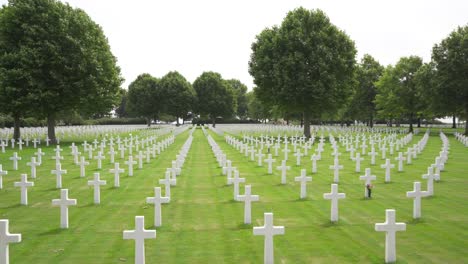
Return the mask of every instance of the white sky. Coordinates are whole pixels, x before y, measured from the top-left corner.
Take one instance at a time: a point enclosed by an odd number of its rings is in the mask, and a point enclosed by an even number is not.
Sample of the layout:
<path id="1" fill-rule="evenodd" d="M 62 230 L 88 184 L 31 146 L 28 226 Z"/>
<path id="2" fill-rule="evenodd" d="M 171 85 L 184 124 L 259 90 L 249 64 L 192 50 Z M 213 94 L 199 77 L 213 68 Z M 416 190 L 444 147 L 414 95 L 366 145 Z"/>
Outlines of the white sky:
<path id="1" fill-rule="evenodd" d="M 226 79 L 237 78 L 251 89 L 254 83 L 248 72 L 248 63 L 251 52 L 250 47 L 255 38 L 264 28 L 280 24 L 287 12 L 301 6 L 310 9 L 320 8 L 330 17 L 331 22 L 346 32 L 355 43 L 358 51 L 357 61 L 366 53 L 370 54 L 382 64 L 395 64 L 401 56 L 418 55 L 428 62 L 434 44 L 439 42 L 458 26 L 462 26 L 468 24 L 468 0 L 390 0 L 386 1 L 374 0 L 282 0 L 239 0 L 235 1 L 213 0 L 65 0 L 74 7 L 78 7 L 86 11 L 94 21 L 101 25 L 109 41 L 125 79 L 124 89 L 141 73 L 149 73 L 156 77 L 161 77 L 170 71 L 177 70 L 192 83 L 203 71 L 217 71 Z M 8 0 L 0 0 L 0 4 L 5 4 Z"/>

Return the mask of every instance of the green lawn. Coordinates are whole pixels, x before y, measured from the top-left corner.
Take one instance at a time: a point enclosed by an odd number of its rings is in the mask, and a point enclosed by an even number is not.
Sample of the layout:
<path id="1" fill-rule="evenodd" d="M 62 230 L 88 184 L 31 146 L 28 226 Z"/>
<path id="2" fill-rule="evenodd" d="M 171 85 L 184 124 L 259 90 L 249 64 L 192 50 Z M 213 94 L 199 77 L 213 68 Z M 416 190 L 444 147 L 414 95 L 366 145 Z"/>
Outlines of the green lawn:
<path id="1" fill-rule="evenodd" d="M 410 165 L 405 165 L 403 174 L 392 170 L 392 183 L 385 184 L 381 160 L 377 159 L 377 165 L 371 168 L 377 178 L 371 201 L 363 199 L 363 184 L 358 178 L 371 163 L 367 155 L 361 165 L 362 173 L 354 173 L 354 164 L 342 147 L 340 162 L 346 167 L 340 174 L 339 191 L 346 193 L 346 198 L 339 201 L 339 223 L 330 223 L 330 201 L 322 199 L 323 193 L 329 192 L 333 174 L 327 167 L 333 164 L 330 145 L 326 144 L 322 159 L 318 164 L 318 172 L 307 186 L 308 198 L 299 200 L 300 186 L 292 178 L 300 175 L 300 169 L 305 167 L 310 175 L 310 159 L 303 159 L 301 167 L 295 166 L 295 158 L 291 155 L 288 163 L 292 168 L 288 173 L 288 184 L 281 186 L 279 170 L 272 175 L 266 174 L 267 166 L 259 167 L 224 141 L 223 137 L 210 133 L 252 188 L 252 193 L 260 195 L 260 201 L 252 204 L 252 225 L 243 225 L 243 203 L 232 201 L 232 187 L 227 185 L 206 138 L 198 128 L 194 133 L 194 139 L 176 187 L 171 190 L 171 203 L 163 206 L 163 226 L 157 229 L 157 239 L 146 241 L 146 263 L 261 263 L 263 259 L 263 237 L 252 235 L 252 227 L 263 225 L 263 212 L 274 212 L 274 225 L 285 225 L 285 236 L 275 236 L 275 259 L 277 263 L 383 263 L 385 234 L 374 230 L 374 223 L 385 222 L 385 209 L 396 208 L 397 222 L 407 222 L 407 231 L 397 233 L 397 263 L 466 263 L 468 259 L 468 202 L 468 163 L 468 150 L 452 137 L 450 153 L 441 182 L 435 184 L 435 196 L 422 200 L 422 220 L 412 221 L 412 199 L 406 198 L 406 191 L 412 190 L 414 181 L 421 181 L 425 190 L 426 182 L 421 178 L 440 150 L 442 143 L 438 136 L 431 136 L 423 153 Z M 101 178 L 107 180 L 107 185 L 101 189 L 101 205 L 93 205 L 93 188 L 86 185 L 96 167 L 96 161 L 91 161 L 86 178 L 79 178 L 79 167 L 73 165 L 68 145 L 63 145 L 65 160 L 61 166 L 69 172 L 64 176 L 63 184 L 69 191 L 69 197 L 78 199 L 78 205 L 69 209 L 70 229 L 60 230 L 59 208 L 51 207 L 51 200 L 59 197 L 59 191 L 55 187 L 55 175 L 49 174 L 56 161 L 49 159 L 54 152 L 46 147 L 47 158 L 39 169 L 35 185 L 29 192 L 29 206 L 21 206 L 19 189 L 13 187 L 13 182 L 19 180 L 20 173 L 29 173 L 29 167 L 25 166 L 34 151 L 27 149 L 21 153 L 20 171 L 12 171 L 12 165 L 8 158 L 13 153 L 0 154 L 0 163 L 9 173 L 4 179 L 4 189 L 0 191 L 0 219 L 10 219 L 10 233 L 22 233 L 23 242 L 10 245 L 10 263 L 133 263 L 134 242 L 122 239 L 122 230 L 134 229 L 134 216 L 144 214 L 146 229 L 153 229 L 153 206 L 145 203 L 145 198 L 153 195 L 153 190 L 187 138 L 188 131 L 176 136 L 176 142 L 141 170 L 135 169 L 134 177 L 122 176 L 120 188 L 113 188 L 113 175 L 108 172 L 111 167 L 108 158 L 103 164 Z M 414 137 L 410 145 L 415 144 L 423 134 Z M 280 166 L 280 156 L 274 166 Z M 123 168 L 123 161 L 116 158 Z"/>

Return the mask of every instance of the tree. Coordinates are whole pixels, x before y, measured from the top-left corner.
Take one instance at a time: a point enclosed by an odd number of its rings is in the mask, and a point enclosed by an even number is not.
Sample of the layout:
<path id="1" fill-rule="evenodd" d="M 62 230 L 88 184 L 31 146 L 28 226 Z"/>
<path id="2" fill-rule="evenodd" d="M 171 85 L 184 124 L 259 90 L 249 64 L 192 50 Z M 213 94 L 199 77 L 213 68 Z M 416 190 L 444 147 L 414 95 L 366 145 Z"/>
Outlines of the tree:
<path id="1" fill-rule="evenodd" d="M 453 114 L 463 111 L 465 121 L 465 135 L 468 135 L 468 60 L 468 25 L 463 27 L 459 27 L 440 43 L 434 46 L 432 52 L 432 59 L 435 65 L 436 73 L 437 92 L 439 100 L 443 102 L 444 110 Z"/>
<path id="2" fill-rule="evenodd" d="M 234 114 L 236 107 L 236 103 L 234 93 L 227 82 L 223 79 L 219 73 L 211 72 L 204 72 L 196 79 L 193 85 L 197 95 L 197 112 L 203 115 L 208 115 L 212 122 L 214 128 L 216 124 L 216 118 L 220 116 L 223 117 L 229 117 Z"/>
<path id="3" fill-rule="evenodd" d="M 375 99 L 377 92 L 377 90 L 375 86 L 375 82 L 377 82 L 383 73 L 384 67 L 379 64 L 372 56 L 365 54 L 357 68 L 356 73 L 356 81 L 357 83 L 356 90 L 349 105 L 352 109 L 355 116 L 362 120 L 367 120 L 370 127 L 373 127 L 373 122 L 376 112 Z"/>
<path id="4" fill-rule="evenodd" d="M 252 53 L 249 65 L 249 73 L 254 77 L 254 81 L 257 86 L 256 93 L 259 99 L 270 104 L 277 105 L 286 112 L 302 112 L 304 123 L 304 135 L 310 138 L 310 121 L 312 117 L 319 118 L 326 112 L 334 112 L 341 108 L 351 91 L 350 86 L 353 76 L 356 50 L 354 44 L 346 34 L 331 23 L 328 17 L 320 10 L 314 10 L 310 11 L 303 8 L 299 8 L 288 13 L 280 27 L 267 28 L 260 33 L 252 45 Z"/>
<path id="5" fill-rule="evenodd" d="M 26 94 L 31 94 L 31 101 L 26 103 L 40 116 L 46 117 L 48 121 L 48 137 L 55 143 L 55 125 L 56 113 L 72 109 L 78 109 L 82 112 L 89 115 L 95 112 L 101 112 L 112 109 L 113 105 L 118 102 L 119 88 L 122 82 L 119 69 L 102 30 L 85 12 L 79 9 L 74 9 L 68 5 L 54 0 L 10 0 L 9 5 L 4 7 L 0 29 L 1 39 L 7 39 L 8 45 L 1 45 L 8 48 L 2 52 L 0 60 L 14 58 L 17 62 L 12 65 L 7 65 L 6 74 L 21 73 L 19 80 L 28 80 L 19 89 L 24 89 Z"/>
<path id="6" fill-rule="evenodd" d="M 150 74 L 145 73 L 140 75 L 129 85 L 127 98 L 128 102 L 127 107 L 130 114 L 141 117 L 145 118 L 147 122 L 148 128 L 151 124 L 151 120 L 159 116 L 163 106 L 162 102 L 161 93 L 160 80 L 150 75 Z"/>
<path id="7" fill-rule="evenodd" d="M 256 120 L 265 120 L 270 118 L 269 108 L 262 104 L 262 102 L 258 99 L 253 91 L 246 93 L 247 104 L 248 112 L 247 114 L 251 119 Z"/>
<path id="8" fill-rule="evenodd" d="M 413 127 L 414 119 L 423 108 L 423 104 L 420 99 L 421 95 L 420 90 L 417 89 L 415 78 L 414 79 L 416 73 L 422 65 L 422 58 L 415 56 L 408 57 L 402 57 L 394 67 L 388 67 L 382 76 L 376 84 L 379 95 L 376 96 L 376 102 L 377 106 L 380 110 L 380 115 L 384 114 L 390 117 L 401 116 L 406 116 L 409 120 L 409 132 L 413 132 Z"/>
<path id="9" fill-rule="evenodd" d="M 127 109 L 127 105 L 128 91 L 124 89 L 121 89 L 120 91 L 121 97 L 121 101 L 117 108 L 115 110 L 116 115 L 120 118 L 123 118 L 128 116 Z"/>
<path id="10" fill-rule="evenodd" d="M 247 101 L 246 92 L 247 94 L 247 86 L 243 84 L 243 83 L 236 79 L 229 79 L 231 80 L 227 80 L 227 81 L 234 93 L 236 98 L 237 106 L 236 113 L 239 118 L 244 119 L 247 117 L 248 108 Z"/>
<path id="11" fill-rule="evenodd" d="M 173 115 L 177 120 L 177 125 L 179 125 L 179 118 L 185 118 L 188 112 L 192 110 L 196 96 L 195 91 L 190 83 L 180 74 L 176 71 L 170 72 L 163 77 L 160 82 L 161 91 L 161 95 L 163 99 L 164 105 L 164 112 L 168 114 Z"/>

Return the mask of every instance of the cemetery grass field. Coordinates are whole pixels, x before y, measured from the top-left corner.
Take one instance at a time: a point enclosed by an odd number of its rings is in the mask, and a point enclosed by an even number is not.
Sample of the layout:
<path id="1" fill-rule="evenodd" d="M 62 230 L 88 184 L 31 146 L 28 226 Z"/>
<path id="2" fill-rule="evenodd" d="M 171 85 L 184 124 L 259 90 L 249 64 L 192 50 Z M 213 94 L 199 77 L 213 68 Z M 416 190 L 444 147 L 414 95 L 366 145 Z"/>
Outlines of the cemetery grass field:
<path id="1" fill-rule="evenodd" d="M 450 140 L 450 154 L 440 181 L 434 184 L 434 197 L 422 199 L 422 218 L 416 222 L 412 218 L 413 199 L 406 198 L 406 192 L 413 190 L 413 181 L 421 181 L 422 189 L 426 190 L 426 180 L 421 178 L 440 151 L 442 142 L 438 136 L 430 136 L 425 149 L 410 165 L 404 165 L 404 172 L 399 173 L 392 168 L 392 182 L 384 184 L 384 170 L 379 167 L 385 162 L 376 156 L 376 165 L 371 166 L 367 154 L 361 166 L 361 173 L 354 172 L 354 162 L 349 159 L 349 154 L 340 146 L 340 163 L 345 167 L 340 173 L 339 192 L 346 192 L 346 198 L 339 201 L 339 222 L 330 223 L 330 200 L 323 200 L 323 193 L 329 193 L 334 174 L 328 167 L 333 164 L 330 145 L 327 140 L 321 161 L 317 161 L 318 173 L 311 174 L 310 154 L 302 159 L 302 166 L 295 166 L 295 157 L 290 154 L 287 185 L 280 184 L 280 172 L 274 169 L 273 175 L 268 175 L 266 163 L 262 168 L 225 142 L 224 138 L 214 133 L 209 132 L 248 184 L 252 185 L 252 194 L 260 195 L 260 201 L 252 203 L 252 225 L 243 225 L 243 203 L 233 201 L 233 187 L 226 185 L 226 180 L 201 129 L 195 129 L 194 138 L 176 186 L 171 189 L 171 203 L 162 205 L 162 227 L 157 227 L 157 238 L 145 241 L 146 263 L 263 263 L 263 236 L 253 236 L 252 227 L 263 225 L 263 212 L 274 212 L 274 225 L 285 227 L 285 235 L 274 236 L 275 263 L 384 263 L 385 233 L 374 231 L 374 224 L 385 222 L 385 209 L 396 209 L 396 221 L 407 223 L 406 231 L 397 233 L 397 263 L 468 263 L 468 149 L 447 133 Z M 141 170 L 135 168 L 133 177 L 127 177 L 127 168 L 117 154 L 116 159 L 125 171 L 120 180 L 120 188 L 113 188 L 113 175 L 108 171 L 112 167 L 106 154 L 102 170 L 97 170 L 96 161 L 87 159 L 92 164 L 86 168 L 86 178 L 80 178 L 78 166 L 74 165 L 69 146 L 70 142 L 62 143 L 62 168 L 69 171 L 63 177 L 63 187 L 69 189 L 69 197 L 77 199 L 78 204 L 69 208 L 69 229 L 60 229 L 60 208 L 51 206 L 51 200 L 61 197 L 55 186 L 55 176 L 50 173 L 54 166 L 53 147 L 41 147 L 46 154 L 34 180 L 35 186 L 28 190 L 29 206 L 20 205 L 20 190 L 12 185 L 20 179 L 20 173 L 31 173 L 26 165 L 34 151 L 31 146 L 20 153 L 19 171 L 13 171 L 11 161 L 12 151 L 9 147 L 5 154 L 0 153 L 0 163 L 8 173 L 3 179 L 3 188 L 0 192 L 0 219 L 9 219 L 10 233 L 22 233 L 22 243 L 10 245 L 10 263 L 134 263 L 134 241 L 122 239 L 122 230 L 133 230 L 135 215 L 144 215 L 146 229 L 153 229 L 153 205 L 144 203 L 146 198 L 154 195 L 153 189 L 158 183 L 188 137 L 188 131 L 175 137 L 175 142 Z M 359 177 L 367 166 L 372 168 L 372 174 L 377 176 L 372 199 L 363 199 L 364 187 Z M 101 205 L 93 204 L 93 188 L 86 183 L 92 179 L 93 172 L 101 172 L 101 179 L 107 180 L 107 185 L 101 187 Z M 299 199 L 300 186 L 293 178 L 299 176 L 301 167 L 314 179 L 307 184 L 307 199 Z M 409 145 L 416 144 L 424 132 L 414 137 Z M 279 166 L 282 158 L 281 152 L 273 166 Z M 240 194 L 244 194 L 244 184 L 240 184 Z M 393 155 L 392 162 L 398 167 Z"/>

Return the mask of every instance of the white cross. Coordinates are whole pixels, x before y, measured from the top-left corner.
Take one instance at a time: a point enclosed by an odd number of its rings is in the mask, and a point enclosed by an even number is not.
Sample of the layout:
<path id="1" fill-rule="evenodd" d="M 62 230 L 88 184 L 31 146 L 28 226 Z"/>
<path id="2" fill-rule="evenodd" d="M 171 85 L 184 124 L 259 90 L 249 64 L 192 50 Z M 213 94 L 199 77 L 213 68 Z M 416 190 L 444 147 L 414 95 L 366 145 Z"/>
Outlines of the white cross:
<path id="1" fill-rule="evenodd" d="M 128 157 L 128 161 L 125 161 L 125 164 L 128 165 L 128 170 L 129 176 L 133 176 L 133 165 L 137 163 L 136 161 L 133 161 L 133 157 L 131 155 Z"/>
<path id="2" fill-rule="evenodd" d="M 34 149 L 35 148 L 36 148 L 38 143 L 40 143 L 40 140 L 36 139 L 35 137 L 32 141 Z"/>
<path id="3" fill-rule="evenodd" d="M 42 152 L 41 148 L 38 148 L 37 152 L 36 152 L 33 154 L 37 156 L 37 161 L 40 163 L 42 163 L 42 156 L 46 154 L 43 152 Z"/>
<path id="4" fill-rule="evenodd" d="M 100 173 L 94 173 L 94 179 L 90 181 L 88 181 L 88 186 L 94 186 L 94 203 L 96 204 L 100 204 L 100 186 L 102 185 L 106 185 L 106 181 L 100 179 Z"/>
<path id="5" fill-rule="evenodd" d="M 13 234 L 9 233 L 9 220 L 7 219 L 1 219 L 0 222 L 0 263 L 5 264 L 9 264 L 9 244 L 12 243 L 17 243 L 21 242 L 21 234 Z"/>
<path id="6" fill-rule="evenodd" d="M 284 226 L 273 226 L 273 213 L 264 213 L 264 225 L 260 227 L 253 227 L 253 235 L 260 235 L 264 236 L 264 264 L 270 264 L 274 263 L 273 239 L 273 235 L 282 235 L 286 232 Z"/>
<path id="7" fill-rule="evenodd" d="M 251 185 L 245 185 L 245 194 L 243 195 L 238 195 L 237 197 L 237 201 L 243 201 L 244 203 L 244 224 L 251 224 L 251 202 L 259 201 L 259 196 L 257 195 L 252 195 L 251 192 Z"/>
<path id="8" fill-rule="evenodd" d="M 387 149 L 385 145 L 383 145 L 381 149 L 381 153 L 382 159 L 386 159 L 386 151 Z"/>
<path id="9" fill-rule="evenodd" d="M 290 170 L 290 166 L 286 166 L 286 160 L 282 160 L 282 165 L 277 167 L 277 170 L 281 170 L 281 182 L 282 184 L 286 184 L 286 174 L 287 170 Z"/>
<path id="10" fill-rule="evenodd" d="M 143 151 L 139 151 L 137 156 L 136 156 L 138 160 L 138 169 L 142 169 L 143 167 L 143 160 L 144 156 L 142 152 Z"/>
<path id="11" fill-rule="evenodd" d="M 18 170 L 18 161 L 21 160 L 21 157 L 18 156 L 17 152 L 14 152 L 12 157 L 11 157 L 8 159 L 13 161 L 13 170 Z"/>
<path id="12" fill-rule="evenodd" d="M 115 162 L 115 156 L 116 152 L 115 152 L 113 147 L 111 146 L 109 151 L 108 153 L 110 156 L 110 162 L 113 163 Z"/>
<path id="13" fill-rule="evenodd" d="M 102 160 L 105 159 L 105 156 L 103 156 L 101 151 L 99 151 L 97 156 L 93 156 L 95 157 L 93 158 L 97 160 L 97 167 L 98 169 L 102 169 Z"/>
<path id="14" fill-rule="evenodd" d="M 144 216 L 135 216 L 135 230 L 123 230 L 123 239 L 131 239 L 135 240 L 135 259 L 134 264 L 145 264 L 145 252 L 144 239 L 156 239 L 156 230 L 146 230 L 144 227 Z"/>
<path id="15" fill-rule="evenodd" d="M 336 184 L 331 184 L 331 193 L 325 193 L 323 194 L 323 198 L 326 199 L 331 200 L 331 221 L 334 222 L 338 221 L 338 201 L 339 199 L 343 199 L 347 196 L 346 195 L 345 193 L 338 193 L 338 185 Z"/>
<path id="16" fill-rule="evenodd" d="M 114 174 L 114 187 L 120 187 L 120 173 L 124 173 L 124 169 L 120 169 L 119 167 L 119 163 L 114 163 L 114 169 L 110 169 L 109 171 Z"/>
<path id="17" fill-rule="evenodd" d="M 69 227 L 68 214 L 68 207 L 70 206 L 74 206 L 78 203 L 76 199 L 69 199 L 68 196 L 68 189 L 61 189 L 60 199 L 53 199 L 52 202 L 52 206 L 60 206 L 60 223 L 61 221 L 60 227 L 65 229 Z"/>
<path id="18" fill-rule="evenodd" d="M 56 165 L 56 169 L 51 171 L 51 174 L 55 174 L 56 176 L 56 188 L 62 188 L 62 174 L 66 174 L 67 172 L 67 170 L 62 170 L 61 168 L 61 164 L 59 163 L 57 164 Z"/>
<path id="19" fill-rule="evenodd" d="M 268 158 L 264 160 L 268 165 L 268 174 L 272 174 L 273 173 L 272 170 L 272 164 L 277 160 L 273 159 L 272 158 L 272 154 L 268 154 Z"/>
<path id="20" fill-rule="evenodd" d="M 172 161 L 171 164 L 172 165 L 171 170 L 173 179 L 176 179 L 176 176 L 180 174 L 181 169 L 177 167 L 177 163 L 176 161 Z"/>
<path id="21" fill-rule="evenodd" d="M 300 166 L 301 164 L 301 158 L 303 155 L 300 151 L 300 149 L 293 155 L 296 156 L 296 166 Z"/>
<path id="22" fill-rule="evenodd" d="M 126 150 L 125 146 L 121 145 L 118 147 L 118 150 L 120 150 L 120 158 L 123 159 L 125 158 L 125 150 Z"/>
<path id="23" fill-rule="evenodd" d="M 301 169 L 301 176 L 297 177 L 295 177 L 295 181 L 298 182 L 300 182 L 301 187 L 300 194 L 300 198 L 302 199 L 306 197 L 307 196 L 306 189 L 306 183 L 310 181 L 312 181 L 312 177 L 306 176 L 306 171 L 305 169 Z"/>
<path id="24" fill-rule="evenodd" d="M 20 138 L 18 142 L 17 143 L 17 144 L 19 148 L 19 150 L 22 150 L 22 145 L 23 147 L 24 143 L 21 138 Z"/>
<path id="25" fill-rule="evenodd" d="M 78 164 L 78 158 L 81 153 L 82 152 L 79 152 L 77 147 L 75 146 L 73 146 L 72 151 L 71 153 L 74 158 L 74 163 L 77 164 Z"/>
<path id="26" fill-rule="evenodd" d="M 410 198 L 414 198 L 413 203 L 413 218 L 416 219 L 421 217 L 421 199 L 422 197 L 426 197 L 430 194 L 426 191 L 421 191 L 421 186 L 420 182 L 414 182 L 414 186 L 413 191 L 411 191 L 407 192 L 407 197 Z"/>
<path id="27" fill-rule="evenodd" d="M 376 180 L 376 176 L 375 175 L 371 175 L 371 170 L 370 168 L 366 168 L 365 171 L 365 175 L 363 176 L 359 176 L 360 180 L 364 180 L 365 182 L 365 193 L 364 197 L 368 197 L 368 192 L 367 185 L 372 184 L 372 180 Z"/>
<path id="28" fill-rule="evenodd" d="M 14 149 L 15 147 L 15 139 L 12 138 L 10 141 L 11 141 L 11 148 Z"/>
<path id="29" fill-rule="evenodd" d="M 4 141 L 0 141 L 1 152 L 4 153 L 5 153 L 5 149 L 6 145 Z"/>
<path id="30" fill-rule="evenodd" d="M 427 179 L 427 188 L 428 196 L 433 196 L 434 193 L 433 182 L 435 178 L 435 175 L 433 171 L 433 167 L 431 166 L 429 166 L 427 172 L 427 174 L 422 175 L 423 180 L 424 179 Z"/>
<path id="31" fill-rule="evenodd" d="M 386 221 L 383 223 L 375 223 L 375 231 L 386 232 L 385 249 L 385 262 L 387 263 L 396 262 L 396 231 L 406 231 L 406 223 L 396 223 L 395 209 L 386 209 Z"/>
<path id="32" fill-rule="evenodd" d="M 16 187 L 20 187 L 21 193 L 21 204 L 23 205 L 27 205 L 28 203 L 28 196 L 27 194 L 28 188 L 34 186 L 34 182 L 28 182 L 27 179 L 27 174 L 21 174 L 21 181 L 19 182 L 14 182 L 14 186 Z"/>
<path id="33" fill-rule="evenodd" d="M 161 194 L 161 188 L 159 187 L 154 187 L 154 197 L 147 197 L 146 199 L 146 203 L 154 204 L 154 227 L 158 227 L 162 225 L 161 208 L 161 204 L 164 203 L 169 203 L 171 198 L 167 197 L 162 197 Z"/>
<path id="34" fill-rule="evenodd" d="M 85 157 L 82 156 L 80 162 L 79 162 L 76 164 L 80 166 L 80 177 L 85 177 L 85 166 L 89 165 L 89 162 L 85 161 Z"/>
<path id="35" fill-rule="evenodd" d="M 398 161 L 398 172 L 402 172 L 403 170 L 403 161 L 407 160 L 405 158 L 404 156 L 403 158 L 403 153 L 401 152 L 399 152 L 398 155 L 399 156 L 394 159 Z"/>
<path id="36" fill-rule="evenodd" d="M 385 182 L 389 182 L 391 181 L 390 176 L 390 170 L 395 167 L 393 163 L 392 165 L 390 162 L 390 159 L 386 159 L 386 163 L 381 165 L 381 168 L 385 169 Z"/>
<path id="37" fill-rule="evenodd" d="M 245 182 L 245 178 L 239 178 L 239 172 L 240 171 L 236 170 L 234 172 L 234 176 L 235 177 L 228 179 L 229 184 L 233 184 L 234 188 L 233 195 L 233 199 L 236 200 L 237 200 L 237 196 L 239 195 L 239 183 L 244 182 Z"/>
<path id="38" fill-rule="evenodd" d="M 315 153 L 311 156 L 312 166 L 312 173 L 317 173 L 317 160 L 319 160 L 317 155 Z"/>
<path id="39" fill-rule="evenodd" d="M 159 182 L 161 184 L 165 185 L 165 197 L 171 198 L 171 185 L 176 185 L 176 179 L 171 179 L 171 173 L 170 171 L 166 171 L 164 179 L 160 179 Z"/>
<path id="40" fill-rule="evenodd" d="M 356 153 L 356 157 L 352 158 L 352 160 L 356 162 L 355 167 L 355 172 L 360 172 L 360 167 L 361 161 L 362 161 L 365 159 L 360 157 L 360 153 L 358 153 L 360 152 Z"/>
<path id="41" fill-rule="evenodd" d="M 266 154 L 263 154 L 261 149 L 259 149 L 257 154 L 256 155 L 258 158 L 258 166 L 262 166 L 262 162 L 263 158 L 265 155 Z"/>
<path id="42" fill-rule="evenodd" d="M 63 156 L 60 156 L 60 152 L 56 152 L 56 155 L 51 159 L 54 159 L 56 161 L 56 165 L 60 164 L 60 160 L 63 160 L 64 159 Z"/>
<path id="43" fill-rule="evenodd" d="M 407 155 L 407 164 L 412 164 L 412 148 L 411 147 L 409 148 L 408 149 L 406 153 Z"/>
<path id="44" fill-rule="evenodd" d="M 35 179 L 36 177 L 36 167 L 42 165 L 38 162 L 36 162 L 36 157 L 31 157 L 31 162 L 28 162 L 27 165 L 31 167 L 31 178 Z"/>
<path id="45" fill-rule="evenodd" d="M 334 182 L 337 183 L 339 182 L 339 170 L 341 170 L 343 169 L 343 165 L 339 165 L 339 160 L 335 158 L 334 161 L 334 165 L 329 166 L 330 169 L 333 170 L 334 170 Z"/>
<path id="46" fill-rule="evenodd" d="M 236 168 L 237 167 L 232 167 L 232 162 L 229 160 L 226 161 L 227 165 L 226 167 L 223 167 L 223 171 L 227 176 L 227 184 L 229 185 L 231 184 L 229 179 L 233 178 L 232 177 L 232 170 L 233 172 Z"/>
<path id="47" fill-rule="evenodd" d="M 4 171 L 2 170 L 2 166 L 0 163 L 0 189 L 3 189 L 3 175 L 7 175 L 8 173 L 8 171 Z"/>
<path id="48" fill-rule="evenodd" d="M 375 157 L 377 154 L 375 151 L 374 147 L 372 147 L 371 150 L 372 151 L 367 154 L 371 156 L 371 165 L 375 165 Z"/>
<path id="49" fill-rule="evenodd" d="M 286 142 L 284 149 L 282 150 L 284 153 L 284 160 L 288 160 L 288 152 L 290 152 L 290 151 L 287 146 L 287 144 Z"/>

